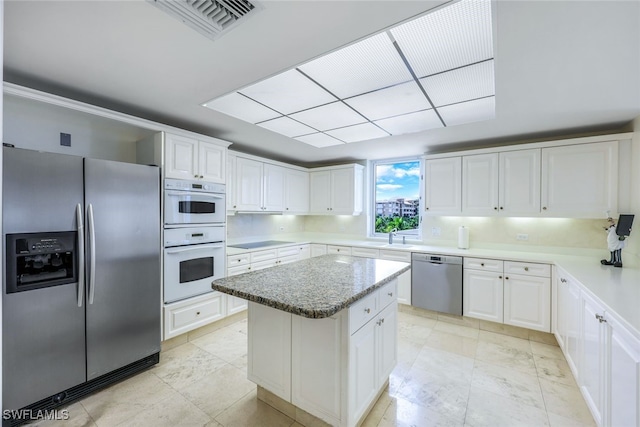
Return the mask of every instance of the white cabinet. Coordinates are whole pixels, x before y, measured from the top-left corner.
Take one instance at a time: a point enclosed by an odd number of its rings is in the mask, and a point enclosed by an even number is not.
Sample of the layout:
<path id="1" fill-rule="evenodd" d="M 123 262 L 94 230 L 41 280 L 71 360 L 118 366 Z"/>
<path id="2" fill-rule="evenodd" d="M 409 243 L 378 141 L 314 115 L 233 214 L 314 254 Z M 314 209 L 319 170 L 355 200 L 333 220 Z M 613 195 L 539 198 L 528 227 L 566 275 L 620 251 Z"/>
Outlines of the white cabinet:
<path id="1" fill-rule="evenodd" d="M 578 345 L 580 337 L 581 320 L 580 297 L 580 291 L 577 283 L 572 279 L 561 269 L 557 268 L 556 273 L 556 289 L 555 293 L 556 297 L 556 324 L 555 335 L 560 347 L 563 349 L 567 361 L 577 381 L 580 377 L 577 364 L 579 355 L 578 350 Z"/>
<path id="2" fill-rule="evenodd" d="M 605 330 L 601 325 L 600 318 L 596 317 L 604 315 L 604 311 L 598 303 L 588 296 L 583 293 L 581 298 L 582 304 L 582 358 L 580 361 L 581 380 L 580 385 L 582 392 L 595 420 L 598 425 L 603 425 L 604 385 L 604 368 Z"/>
<path id="3" fill-rule="evenodd" d="M 607 403 L 609 407 L 608 414 L 608 425 L 617 426 L 640 425 L 640 341 L 629 333 L 619 322 L 609 315 L 605 319 L 610 328 L 609 343 L 609 356 L 610 382 L 608 386 L 609 393 Z"/>
<path id="4" fill-rule="evenodd" d="M 429 214 L 459 214 L 461 210 L 462 170 L 462 164 L 461 157 L 456 157 L 437 159 L 430 159 L 425 161 L 425 177 L 424 181 L 425 191 L 425 212 Z"/>
<path id="5" fill-rule="evenodd" d="M 163 335 L 164 340 L 169 339 L 221 319 L 227 315 L 226 299 L 226 295 L 219 292 L 215 292 L 192 298 L 187 300 L 165 305 L 163 309 L 164 324 Z"/>
<path id="6" fill-rule="evenodd" d="M 311 256 L 311 245 L 307 244 L 305 244 L 297 246 L 298 250 L 298 260 L 309 259 Z"/>
<path id="7" fill-rule="evenodd" d="M 248 253 L 247 254 L 231 255 L 227 255 L 227 277 L 229 277 L 248 272 L 251 270 L 250 257 Z M 227 314 L 231 315 L 247 309 L 248 304 L 247 300 L 228 295 L 227 296 Z"/>
<path id="8" fill-rule="evenodd" d="M 237 190 L 236 187 L 236 179 L 235 175 L 236 167 L 236 156 L 228 152 L 227 159 L 227 170 L 226 193 L 226 208 L 228 212 L 233 211 L 237 208 L 236 197 Z"/>
<path id="9" fill-rule="evenodd" d="M 327 254 L 327 245 L 323 244 L 311 244 L 310 247 L 311 254 L 310 255 L 311 257 L 315 257 L 325 255 Z"/>
<path id="10" fill-rule="evenodd" d="M 602 218 L 607 210 L 614 216 L 617 211 L 618 153 L 618 145 L 617 141 L 594 143 L 546 148 L 542 148 L 542 193 L 541 197 L 542 213 L 546 216 L 558 216 Z"/>
<path id="11" fill-rule="evenodd" d="M 408 271 L 397 277 L 397 302 L 406 305 L 411 305 L 411 271 Z M 411 253 L 407 251 L 381 250 L 379 252 L 379 258 L 384 259 L 411 263 Z"/>
<path id="12" fill-rule="evenodd" d="M 284 168 L 284 212 L 286 213 L 305 214 L 309 212 L 309 172 L 287 168 Z"/>
<path id="13" fill-rule="evenodd" d="M 550 268 L 549 264 L 526 263 L 474 258 L 464 258 L 463 287 L 463 315 L 471 317 L 546 332 L 551 332 L 551 295 Z"/>
<path id="14" fill-rule="evenodd" d="M 351 255 L 353 256 L 369 258 L 379 258 L 380 252 L 378 249 L 372 248 L 352 247 L 351 250 Z"/>
<path id="15" fill-rule="evenodd" d="M 235 185 L 236 189 L 234 209 L 240 211 L 270 212 L 272 211 L 281 212 L 284 208 L 284 177 L 285 168 L 279 166 L 241 157 L 237 157 L 236 162 Z"/>
<path id="16" fill-rule="evenodd" d="M 531 149 L 496 153 L 463 156 L 462 177 L 462 213 L 470 215 L 483 215 L 506 214 L 510 215 L 535 214 L 540 213 L 540 149 Z"/>
<path id="17" fill-rule="evenodd" d="M 353 255 L 352 254 L 352 248 L 347 246 L 346 246 L 327 245 L 327 254 Z"/>
<path id="18" fill-rule="evenodd" d="M 190 180 L 199 179 L 210 182 L 215 182 L 224 183 L 226 178 L 226 154 L 227 150 L 225 146 L 217 145 L 211 142 L 201 141 L 191 138 L 175 135 L 165 134 L 165 177 L 169 178 L 186 179 Z"/>
<path id="19" fill-rule="evenodd" d="M 322 168 L 312 169 L 309 175 L 310 201 L 310 213 L 314 214 L 333 215 L 358 215 L 362 212 L 363 208 L 364 174 L 364 167 L 356 164 L 326 168 Z"/>

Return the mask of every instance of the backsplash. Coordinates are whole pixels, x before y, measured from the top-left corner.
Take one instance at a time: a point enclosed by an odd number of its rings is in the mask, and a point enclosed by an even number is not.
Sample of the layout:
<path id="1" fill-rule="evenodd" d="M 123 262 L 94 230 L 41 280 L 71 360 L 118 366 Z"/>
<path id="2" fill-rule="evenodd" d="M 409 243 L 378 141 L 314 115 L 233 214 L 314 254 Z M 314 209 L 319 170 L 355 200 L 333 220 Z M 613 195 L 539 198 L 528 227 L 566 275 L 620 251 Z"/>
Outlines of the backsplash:
<path id="1" fill-rule="evenodd" d="M 242 214 L 238 214 L 234 216 L 227 216 L 227 239 L 232 240 L 247 240 L 253 237 L 267 236 L 276 234 L 297 233 L 304 232 L 305 224 L 305 216 L 285 215 Z"/>

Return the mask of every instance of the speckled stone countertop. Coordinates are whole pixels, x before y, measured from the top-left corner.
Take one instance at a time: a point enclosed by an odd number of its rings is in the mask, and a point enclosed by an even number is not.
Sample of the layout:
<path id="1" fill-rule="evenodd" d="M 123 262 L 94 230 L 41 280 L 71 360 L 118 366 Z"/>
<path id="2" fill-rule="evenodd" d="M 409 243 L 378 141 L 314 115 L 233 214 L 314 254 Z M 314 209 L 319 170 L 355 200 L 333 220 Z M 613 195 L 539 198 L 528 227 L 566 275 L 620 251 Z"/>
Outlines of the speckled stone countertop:
<path id="1" fill-rule="evenodd" d="M 352 304 L 411 268 L 409 263 L 386 260 L 334 255 L 325 255 L 287 264 L 217 280 L 212 283 L 212 288 L 218 291 L 308 318 L 322 318 L 329 317 Z"/>

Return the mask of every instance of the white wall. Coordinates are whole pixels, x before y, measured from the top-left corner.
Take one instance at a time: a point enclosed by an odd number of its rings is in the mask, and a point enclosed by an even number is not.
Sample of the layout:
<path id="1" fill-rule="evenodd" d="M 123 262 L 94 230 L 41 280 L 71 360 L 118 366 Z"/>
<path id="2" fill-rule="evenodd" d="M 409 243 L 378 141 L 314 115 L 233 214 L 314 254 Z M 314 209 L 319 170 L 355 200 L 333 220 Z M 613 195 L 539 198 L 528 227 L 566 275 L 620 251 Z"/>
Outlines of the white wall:
<path id="1" fill-rule="evenodd" d="M 640 116 L 634 120 L 633 125 L 634 136 L 632 140 L 631 157 L 631 162 L 630 209 L 629 213 L 635 214 L 634 225 L 634 230 L 628 240 L 626 249 L 623 252 L 623 262 L 626 256 L 630 254 L 640 258 Z"/>

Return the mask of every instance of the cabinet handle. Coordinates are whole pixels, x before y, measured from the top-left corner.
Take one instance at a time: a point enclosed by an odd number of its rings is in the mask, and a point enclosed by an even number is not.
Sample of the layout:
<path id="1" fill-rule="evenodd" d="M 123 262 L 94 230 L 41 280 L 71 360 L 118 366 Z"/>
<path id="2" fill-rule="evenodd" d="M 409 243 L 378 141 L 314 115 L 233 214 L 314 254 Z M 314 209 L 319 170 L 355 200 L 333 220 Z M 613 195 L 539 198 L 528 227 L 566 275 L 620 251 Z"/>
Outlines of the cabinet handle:
<path id="1" fill-rule="evenodd" d="M 498 207 L 494 207 L 494 210 L 498 210 Z"/>
<path id="2" fill-rule="evenodd" d="M 389 292 L 388 295 L 388 296 L 393 297 L 393 292 Z"/>
<path id="3" fill-rule="evenodd" d="M 524 271 L 529 271 L 529 268 L 528 267 L 524 267 Z"/>
<path id="4" fill-rule="evenodd" d="M 607 321 L 604 316 L 605 315 L 595 314 L 595 318 L 601 323 L 606 323 Z"/>
<path id="5" fill-rule="evenodd" d="M 251 267 L 248 267 L 248 270 L 251 270 Z"/>
<path id="6" fill-rule="evenodd" d="M 547 210 L 547 207 L 543 207 L 543 210 Z"/>
<path id="7" fill-rule="evenodd" d="M 505 209 L 501 206 L 500 209 L 501 210 Z"/>
<path id="8" fill-rule="evenodd" d="M 371 310 L 370 308 L 366 308 L 364 311 L 368 314 L 370 314 Z"/>
<path id="9" fill-rule="evenodd" d="M 199 310 L 196 314 L 198 317 L 200 315 L 200 311 Z"/>
<path id="10" fill-rule="evenodd" d="M 500 279 L 502 279 L 504 277 L 500 275 L 499 278 Z"/>
<path id="11" fill-rule="evenodd" d="M 425 210 L 429 210 L 429 207 L 426 207 Z"/>
<path id="12" fill-rule="evenodd" d="M 286 209 L 287 210 L 289 210 L 288 206 Z"/>
<path id="13" fill-rule="evenodd" d="M 479 264 L 483 267 L 486 265 L 483 263 Z"/>
<path id="14" fill-rule="evenodd" d="M 509 277 L 507 276 L 505 276 L 505 280 L 509 280 Z"/>
<path id="15" fill-rule="evenodd" d="M 563 278 L 560 278 L 561 283 L 567 283 L 567 280 Z"/>
<path id="16" fill-rule="evenodd" d="M 194 178 L 198 178 L 198 177 L 197 173 L 195 176 L 194 174 Z"/>
<path id="17" fill-rule="evenodd" d="M 205 177 L 202 175 L 199 176 L 201 179 Z"/>
<path id="18" fill-rule="evenodd" d="M 237 206 L 238 205 L 234 205 L 233 208 L 236 208 Z"/>

